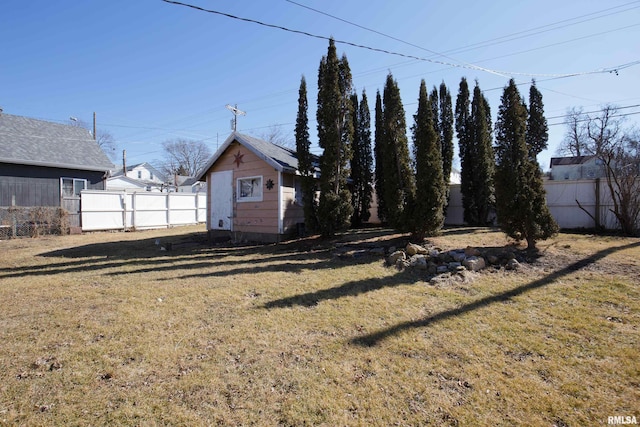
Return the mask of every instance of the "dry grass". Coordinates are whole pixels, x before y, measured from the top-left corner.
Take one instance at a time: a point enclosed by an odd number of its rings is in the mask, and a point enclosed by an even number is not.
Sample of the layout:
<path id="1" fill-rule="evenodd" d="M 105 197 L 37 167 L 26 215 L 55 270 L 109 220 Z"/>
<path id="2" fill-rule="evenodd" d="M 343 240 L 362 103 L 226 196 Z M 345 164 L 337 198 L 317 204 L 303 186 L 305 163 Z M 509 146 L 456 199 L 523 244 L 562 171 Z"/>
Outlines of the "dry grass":
<path id="1" fill-rule="evenodd" d="M 540 245 L 541 254 L 518 272 L 488 271 L 429 282 L 423 273 L 387 268 L 379 256 L 335 257 L 335 242 L 357 240 L 360 245 L 375 241 L 390 245 L 403 239 L 378 229 L 347 234 L 332 242 L 316 240 L 271 246 L 222 247 L 206 245 L 202 226 L 135 233 L 108 233 L 0 241 L 0 425 L 378 425 L 520 425 L 561 426 L 604 425 L 609 415 L 640 415 L 640 338 L 640 240 L 563 234 Z M 489 229 L 451 229 L 431 242 L 447 250 L 472 245 L 519 250 L 500 233 Z M 174 243 L 172 252 L 161 251 L 155 240 Z"/>

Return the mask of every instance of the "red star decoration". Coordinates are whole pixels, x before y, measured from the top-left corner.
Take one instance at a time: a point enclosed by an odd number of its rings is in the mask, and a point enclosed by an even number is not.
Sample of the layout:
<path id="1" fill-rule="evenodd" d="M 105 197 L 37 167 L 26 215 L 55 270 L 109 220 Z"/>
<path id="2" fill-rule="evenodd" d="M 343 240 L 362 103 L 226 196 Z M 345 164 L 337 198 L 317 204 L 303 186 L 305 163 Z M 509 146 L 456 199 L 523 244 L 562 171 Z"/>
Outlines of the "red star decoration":
<path id="1" fill-rule="evenodd" d="M 242 162 L 243 163 L 243 158 L 244 154 L 241 154 L 239 150 L 237 154 L 234 154 L 234 164 L 235 162 L 238 168 Z"/>

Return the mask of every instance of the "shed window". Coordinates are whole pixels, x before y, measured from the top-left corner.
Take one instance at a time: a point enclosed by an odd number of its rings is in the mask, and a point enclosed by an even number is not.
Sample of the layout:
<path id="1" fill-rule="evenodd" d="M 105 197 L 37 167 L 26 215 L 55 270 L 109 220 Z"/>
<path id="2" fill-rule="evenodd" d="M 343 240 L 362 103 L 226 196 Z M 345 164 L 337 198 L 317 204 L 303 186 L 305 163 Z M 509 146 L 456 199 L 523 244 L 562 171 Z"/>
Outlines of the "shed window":
<path id="1" fill-rule="evenodd" d="M 257 176 L 255 177 L 238 178 L 237 183 L 237 202 L 250 201 L 263 201 L 262 182 L 262 176 Z"/>
<path id="2" fill-rule="evenodd" d="M 87 188 L 87 182 L 85 179 L 61 178 L 62 196 L 67 197 L 80 196 L 81 191 Z"/>

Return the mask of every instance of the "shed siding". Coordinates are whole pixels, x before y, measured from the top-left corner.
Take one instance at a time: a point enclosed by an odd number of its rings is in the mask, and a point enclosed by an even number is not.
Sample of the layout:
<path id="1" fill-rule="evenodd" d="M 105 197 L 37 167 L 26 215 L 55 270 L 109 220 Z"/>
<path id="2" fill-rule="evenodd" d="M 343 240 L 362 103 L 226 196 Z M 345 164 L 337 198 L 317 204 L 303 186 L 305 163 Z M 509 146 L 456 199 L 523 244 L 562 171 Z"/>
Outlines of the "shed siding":
<path id="1" fill-rule="evenodd" d="M 283 234 L 292 234 L 297 232 L 297 223 L 304 223 L 304 208 L 296 202 L 295 185 L 295 181 L 297 178 L 291 174 L 283 174 L 283 180 L 284 184 L 283 189 L 282 205 L 283 219 Z"/>
<path id="2" fill-rule="evenodd" d="M 233 179 L 234 188 L 233 207 L 233 230 L 239 232 L 273 234 L 278 234 L 278 185 L 278 172 L 264 161 L 246 148 L 234 141 L 212 167 L 210 172 L 216 172 L 232 170 L 234 174 Z M 262 176 L 262 201 L 237 202 L 237 179 L 242 178 L 254 176 Z M 271 190 L 267 189 L 266 184 L 269 179 L 275 184 Z M 239 152 L 242 157 L 242 162 L 238 165 L 235 160 Z"/>

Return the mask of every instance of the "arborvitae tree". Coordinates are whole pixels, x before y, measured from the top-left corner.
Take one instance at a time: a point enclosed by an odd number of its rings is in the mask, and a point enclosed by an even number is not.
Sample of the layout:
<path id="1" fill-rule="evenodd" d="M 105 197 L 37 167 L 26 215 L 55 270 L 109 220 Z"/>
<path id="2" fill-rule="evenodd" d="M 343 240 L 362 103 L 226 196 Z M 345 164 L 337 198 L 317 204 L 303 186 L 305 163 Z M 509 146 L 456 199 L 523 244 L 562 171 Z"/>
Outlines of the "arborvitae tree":
<path id="1" fill-rule="evenodd" d="M 484 225 L 488 223 L 490 214 L 494 208 L 495 203 L 494 186 L 493 180 L 495 163 L 492 145 L 491 124 L 490 113 L 487 109 L 488 103 L 476 81 L 471 108 L 471 134 L 473 158 L 472 168 L 473 172 L 473 191 L 470 196 L 473 200 L 472 205 L 474 209 L 469 213 L 470 223 L 474 225 Z"/>
<path id="2" fill-rule="evenodd" d="M 471 225 L 486 225 L 489 220 L 489 216 L 494 204 L 493 178 L 494 162 L 492 150 L 491 129 L 491 120 L 488 102 L 481 92 L 477 83 L 474 89 L 473 101 L 469 105 L 469 93 L 467 81 L 463 78 L 460 84 L 460 89 L 456 105 L 456 128 L 458 136 L 461 162 L 461 191 L 465 222 Z"/>
<path id="3" fill-rule="evenodd" d="M 375 113 L 374 147 L 375 167 L 375 188 L 377 200 L 377 211 L 378 217 L 382 223 L 387 222 L 387 214 L 384 199 L 384 161 L 385 153 L 383 116 L 382 103 L 382 98 L 378 89 L 376 94 Z"/>
<path id="4" fill-rule="evenodd" d="M 405 209 L 413 202 L 412 198 L 415 192 L 415 181 L 410 159 L 406 129 L 406 123 L 405 112 L 401 100 L 399 88 L 391 73 L 388 74 L 383 94 L 383 130 L 384 156 L 383 160 L 384 174 L 384 182 L 383 197 L 387 215 L 390 225 L 397 229 L 402 230 L 406 229 L 406 222 Z"/>
<path id="5" fill-rule="evenodd" d="M 351 162 L 352 194 L 352 202 L 354 210 L 352 218 L 352 225 L 356 227 L 360 226 L 370 218 L 370 208 L 372 196 L 372 165 L 373 161 L 371 147 L 370 115 L 366 93 L 363 89 L 362 100 L 358 104 L 357 94 L 352 94 L 352 99 L 354 110 L 353 120 L 354 128 L 353 156 Z"/>
<path id="6" fill-rule="evenodd" d="M 496 170 L 495 177 L 496 205 L 499 224 L 507 235 L 518 240 L 525 239 L 529 249 L 535 249 L 536 241 L 552 237 L 559 229 L 547 207 L 542 177 L 537 161 L 530 156 L 530 148 L 526 144 L 527 111 L 523 104 L 515 82 L 511 79 L 502 96 L 496 124 Z"/>
<path id="7" fill-rule="evenodd" d="M 308 107 L 306 83 L 306 78 L 302 76 L 299 90 L 298 109 L 295 131 L 297 158 L 298 156 L 298 169 L 300 174 L 302 197 L 306 228 L 311 231 L 316 230 L 318 226 L 316 213 L 317 205 L 317 201 L 315 195 L 315 187 L 314 168 L 310 146 L 308 119 Z"/>
<path id="8" fill-rule="evenodd" d="M 350 97 L 352 90 L 351 75 L 346 56 L 339 60 L 336 53 L 335 43 L 332 38 L 329 43 L 328 54 L 321 60 L 318 76 L 318 96 L 317 123 L 319 144 L 323 151 L 320 160 L 320 198 L 318 208 L 318 218 L 320 231 L 326 236 L 332 236 L 336 231 L 348 228 L 352 214 L 351 195 L 346 185 L 349 174 L 348 166 L 351 156 L 351 145 L 353 137 L 353 128 L 351 117 L 353 112 Z"/>
<path id="9" fill-rule="evenodd" d="M 455 128 L 457 134 L 461 167 L 461 182 L 460 189 L 462 197 L 463 213 L 464 221 L 470 224 L 475 224 L 475 215 L 471 213 L 476 211 L 474 204 L 473 194 L 474 190 L 473 185 L 474 181 L 473 170 L 474 155 L 473 150 L 472 133 L 471 129 L 472 125 L 470 113 L 470 94 L 466 78 L 463 77 L 460 82 L 455 109 Z"/>
<path id="10" fill-rule="evenodd" d="M 411 216 L 407 220 L 414 239 L 419 242 L 423 240 L 425 236 L 434 234 L 442 227 L 444 220 L 444 207 L 446 200 L 446 188 L 442 170 L 442 163 L 441 148 L 439 138 L 434 128 L 433 117 L 433 99 L 429 100 L 424 80 L 421 80 L 417 112 L 414 116 L 414 124 L 412 128 L 414 146 L 415 172 L 416 181 L 414 202 L 408 210 Z M 437 92 L 433 95 L 437 100 Z"/>
<path id="11" fill-rule="evenodd" d="M 434 86 L 430 97 L 432 105 L 434 120 L 434 128 L 439 137 L 443 165 L 442 167 L 445 184 L 445 199 L 446 199 L 444 212 L 445 218 L 450 194 L 450 179 L 452 168 L 454 149 L 453 139 L 454 129 L 454 116 L 452 104 L 452 98 L 450 93 L 444 82 L 441 82 L 439 89 Z"/>
<path id="12" fill-rule="evenodd" d="M 454 152 L 453 136 L 454 132 L 454 119 L 451 94 L 443 81 L 439 88 L 439 102 L 440 110 L 439 125 L 441 148 L 443 164 L 443 174 L 447 189 L 447 198 L 449 193 L 449 184 Z"/>
<path id="13" fill-rule="evenodd" d="M 535 85 L 535 80 L 532 81 L 529 94 L 529 112 L 526 135 L 527 144 L 531 149 L 530 155 L 534 158 L 542 151 L 547 148 L 548 140 L 548 128 L 547 121 L 544 115 L 544 107 L 542 99 L 542 95 Z"/>

